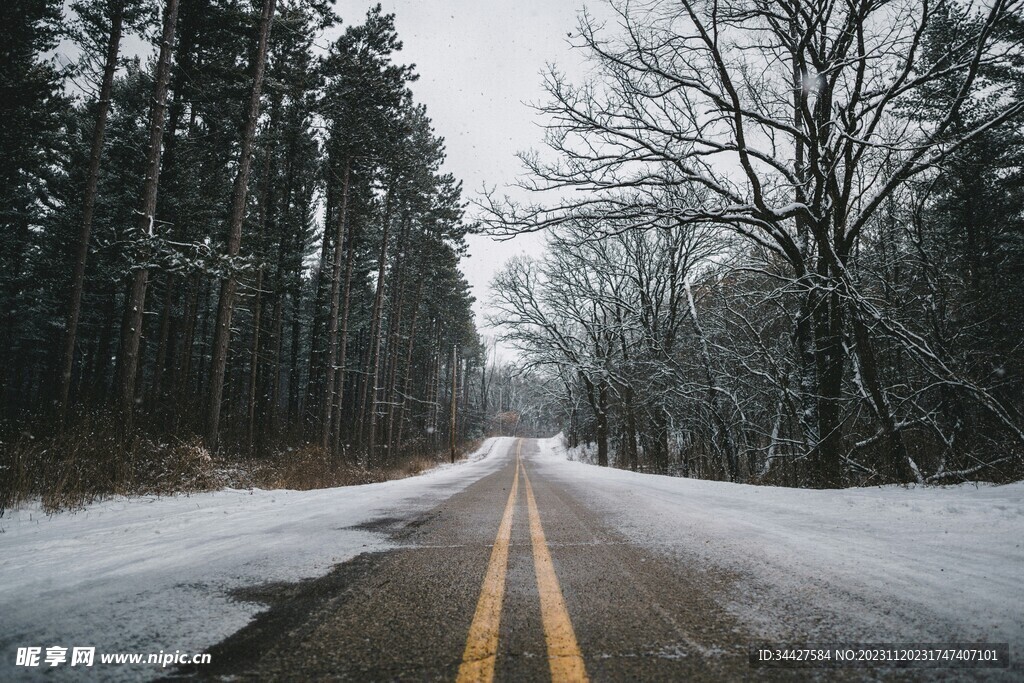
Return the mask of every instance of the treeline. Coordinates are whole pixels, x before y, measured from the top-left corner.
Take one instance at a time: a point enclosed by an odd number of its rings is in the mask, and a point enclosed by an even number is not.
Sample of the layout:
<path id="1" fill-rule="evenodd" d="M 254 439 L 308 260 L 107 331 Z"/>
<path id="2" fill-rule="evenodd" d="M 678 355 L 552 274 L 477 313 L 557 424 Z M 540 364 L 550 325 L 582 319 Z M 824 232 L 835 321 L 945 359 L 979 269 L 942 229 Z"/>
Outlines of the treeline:
<path id="1" fill-rule="evenodd" d="M 461 441 L 482 431 L 479 392 L 465 389 L 484 363 L 467 283 L 458 269 L 468 229 L 458 180 L 441 171 L 445 146 L 409 89 L 415 69 L 395 61 L 401 47 L 392 16 L 371 8 L 362 23 L 344 26 L 329 45 L 323 35 L 339 21 L 324 0 L 10 0 L 0 10 L 0 106 L 4 110 L 0 133 L 0 326 L 0 415 L 8 447 L 24 429 L 49 435 L 110 415 L 119 432 L 201 437 L 209 450 L 260 454 L 307 442 L 370 467 L 387 463 L 394 453 L 447 451 L 453 423 Z M 76 61 L 54 59 L 56 48 Z"/>
<path id="2" fill-rule="evenodd" d="M 616 4 L 619 30 L 599 28 L 584 14 L 576 39 L 594 60 L 593 76 L 576 85 L 554 70 L 547 77 L 548 153 L 522 157 L 533 176 L 524 188 L 556 195 L 532 205 L 491 196 L 488 206 L 492 230 L 505 233 L 550 229 L 547 256 L 513 260 L 493 281 L 497 323 L 551 388 L 571 447 L 590 441 L 596 462 L 686 476 L 802 486 L 1020 479 L 1024 474 L 1024 28 L 1020 2 L 881 4 L 857 0 L 846 4 L 790 2 L 730 4 L 685 0 L 676 3 Z"/>

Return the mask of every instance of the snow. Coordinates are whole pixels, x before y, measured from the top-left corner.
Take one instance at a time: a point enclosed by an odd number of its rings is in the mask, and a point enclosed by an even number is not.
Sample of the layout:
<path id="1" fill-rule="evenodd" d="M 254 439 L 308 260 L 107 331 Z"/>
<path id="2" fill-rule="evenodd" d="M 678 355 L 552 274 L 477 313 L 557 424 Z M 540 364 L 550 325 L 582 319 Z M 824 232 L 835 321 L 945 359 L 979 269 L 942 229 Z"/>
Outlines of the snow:
<path id="1" fill-rule="evenodd" d="M 88 506 L 84 511 L 47 516 L 36 506 L 8 512 L 0 519 L 0 680 L 22 679 L 31 672 L 42 677 L 44 669 L 14 668 L 14 652 L 19 647 L 92 646 L 100 653 L 199 652 L 245 626 L 262 605 L 238 602 L 227 595 L 234 589 L 276 581 L 292 581 L 326 574 L 332 566 L 360 554 L 390 548 L 384 536 L 355 527 L 383 517 L 409 517 L 428 510 L 500 466 L 514 441 L 510 438 L 489 439 L 466 462 L 440 467 L 417 477 L 368 485 L 309 491 L 230 490 L 186 496 L 117 499 Z M 154 665 L 102 666 L 103 680 L 134 680 L 166 674 Z M 71 677 L 82 670 L 63 665 L 46 672 L 46 679 Z"/>
<path id="2" fill-rule="evenodd" d="M 706 570 L 722 569 L 737 577 L 730 596 L 729 608 L 760 637 L 877 642 L 909 642 L 972 641 L 1009 642 L 1018 654 L 1024 642 L 1024 482 L 1007 485 L 971 484 L 945 487 L 897 486 L 822 491 L 745 485 L 642 474 L 568 461 L 560 437 L 542 442 L 538 476 L 551 477 L 564 484 L 608 524 L 632 542 Z"/>
<path id="3" fill-rule="evenodd" d="M 766 640 L 892 642 L 986 641 L 1009 642 L 1016 653 L 1024 646 L 1024 486 L 887 487 L 824 491 L 750 486 L 634 473 L 568 461 L 560 439 L 542 440 L 540 454 L 527 456 L 532 478 L 551 478 L 595 512 L 613 533 L 653 553 L 670 557 L 689 570 L 730 577 L 726 605 L 752 635 Z M 98 653 L 199 652 L 241 628 L 264 606 L 231 599 L 232 589 L 317 576 L 358 554 L 393 547 L 384 536 L 359 527 L 384 518 L 413 519 L 508 462 L 513 439 L 490 439 L 469 461 L 398 481 L 319 491 L 226 491 L 188 496 L 118 499 L 95 504 L 80 512 L 46 516 L 36 507 L 7 512 L 0 520 L 0 680 L 23 680 L 29 670 L 12 666 L 16 647 L 95 646 Z M 155 665 L 101 667 L 104 680 L 138 680 L 166 674 Z M 45 673 L 46 680 L 67 680 L 80 671 L 63 665 Z"/>

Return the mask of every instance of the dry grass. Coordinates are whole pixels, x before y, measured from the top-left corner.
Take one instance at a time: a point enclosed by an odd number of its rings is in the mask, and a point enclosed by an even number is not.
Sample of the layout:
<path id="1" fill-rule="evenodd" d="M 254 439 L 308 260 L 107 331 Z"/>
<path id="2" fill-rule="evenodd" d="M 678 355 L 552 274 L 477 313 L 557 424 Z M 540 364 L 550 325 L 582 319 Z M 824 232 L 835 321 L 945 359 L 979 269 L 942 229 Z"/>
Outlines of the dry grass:
<path id="1" fill-rule="evenodd" d="M 222 487 L 224 479 L 215 461 L 197 439 L 156 440 L 139 434 L 119 438 L 113 424 L 105 420 L 89 418 L 61 434 L 37 435 L 26 432 L 0 443 L 0 511 L 38 498 L 47 512 L 79 507 L 96 499 L 112 495 L 138 495 L 207 490 Z"/>
<path id="2" fill-rule="evenodd" d="M 0 512 L 39 500 L 46 512 L 79 508 L 94 501 L 117 495 L 167 495 L 214 490 L 226 487 L 307 490 L 364 484 L 413 476 L 448 461 L 448 452 L 429 454 L 410 448 L 409 455 L 369 468 L 347 458 L 330 456 L 323 448 L 311 445 L 283 449 L 268 457 L 234 457 L 230 454 L 213 456 L 197 437 L 157 439 L 138 432 L 126 437 L 119 435 L 113 420 L 88 416 L 61 434 L 36 435 L 26 431 L 0 441 Z M 476 448 L 476 443 L 465 444 L 460 457 Z"/>
<path id="3" fill-rule="evenodd" d="M 450 462 L 450 456 L 447 450 L 430 453 L 419 452 L 399 458 L 397 462 L 390 465 L 384 470 L 387 475 L 387 479 L 399 479 L 417 475 L 441 465 Z M 457 461 L 461 461 L 480 447 L 482 440 L 471 440 L 460 445 L 456 455 Z"/>
<path id="4" fill-rule="evenodd" d="M 382 472 L 365 468 L 344 458 L 332 457 L 319 446 L 305 445 L 300 447 L 280 452 L 269 458 L 247 461 L 252 478 L 251 487 L 270 489 L 284 488 L 298 490 L 308 490 L 371 483 L 386 480 Z"/>

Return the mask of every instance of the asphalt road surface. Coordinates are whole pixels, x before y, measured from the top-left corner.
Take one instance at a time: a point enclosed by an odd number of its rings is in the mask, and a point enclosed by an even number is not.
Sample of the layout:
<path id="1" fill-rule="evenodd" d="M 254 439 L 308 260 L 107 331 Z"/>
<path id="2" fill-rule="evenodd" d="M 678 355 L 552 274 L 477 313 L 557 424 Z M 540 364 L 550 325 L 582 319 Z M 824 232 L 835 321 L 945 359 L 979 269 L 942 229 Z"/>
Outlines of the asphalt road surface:
<path id="1" fill-rule="evenodd" d="M 239 598 L 264 602 L 271 606 L 245 629 L 211 649 L 212 665 L 178 672 L 177 677 L 276 680 L 427 680 L 489 681 L 670 680 L 862 679 L 867 671 L 777 671 L 751 669 L 747 659 L 749 644 L 755 640 L 725 609 L 733 580 L 729 575 L 674 561 L 637 545 L 602 523 L 602 517 L 584 504 L 578 485 L 547 475 L 535 441 L 521 440 L 508 452 L 500 469 L 482 478 L 422 517 L 381 520 L 372 528 L 388 532 L 400 544 L 397 550 L 361 555 L 322 578 L 301 583 L 263 586 L 244 591 Z"/>

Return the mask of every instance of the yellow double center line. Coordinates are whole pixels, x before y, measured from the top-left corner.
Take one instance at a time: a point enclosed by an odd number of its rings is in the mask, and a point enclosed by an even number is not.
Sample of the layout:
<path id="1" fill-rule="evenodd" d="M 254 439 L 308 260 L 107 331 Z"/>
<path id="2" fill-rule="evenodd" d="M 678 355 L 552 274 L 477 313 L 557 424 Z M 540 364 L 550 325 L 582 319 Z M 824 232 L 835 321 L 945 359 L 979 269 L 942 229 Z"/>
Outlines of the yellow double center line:
<path id="1" fill-rule="evenodd" d="M 553 682 L 574 681 L 587 681 L 586 670 L 553 565 L 530 482 L 521 460 L 522 440 L 517 445 L 515 474 L 512 487 L 499 528 L 470 630 L 457 680 L 460 683 L 479 681 L 489 682 L 493 680 L 498 644 L 498 636 L 515 504 L 517 498 L 520 469 L 524 478 L 529 515 L 531 541 L 550 671 Z"/>
<path id="2" fill-rule="evenodd" d="M 517 450 L 517 466 L 512 487 L 499 528 L 470 630 L 457 680 L 461 683 L 472 681 L 491 681 L 493 677 L 498 644 L 498 630 L 502 605 L 513 516 L 518 489 L 519 473 L 518 460 L 520 455 Z"/>

